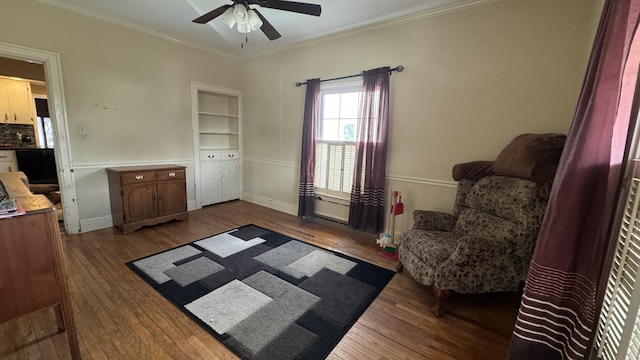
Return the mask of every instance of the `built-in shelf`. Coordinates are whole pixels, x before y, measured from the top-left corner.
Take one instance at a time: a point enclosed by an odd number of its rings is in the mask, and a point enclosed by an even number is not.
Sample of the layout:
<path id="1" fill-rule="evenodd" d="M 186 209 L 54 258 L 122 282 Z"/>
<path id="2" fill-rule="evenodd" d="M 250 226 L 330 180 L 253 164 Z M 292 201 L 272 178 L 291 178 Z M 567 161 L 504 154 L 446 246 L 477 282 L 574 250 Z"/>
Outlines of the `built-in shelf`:
<path id="1" fill-rule="evenodd" d="M 194 132 L 194 156 L 198 160 L 195 170 L 197 182 L 196 187 L 196 198 L 198 206 L 203 206 L 240 198 L 242 194 L 242 135 L 241 92 L 236 90 L 223 88 L 192 82 L 192 105 Z"/>

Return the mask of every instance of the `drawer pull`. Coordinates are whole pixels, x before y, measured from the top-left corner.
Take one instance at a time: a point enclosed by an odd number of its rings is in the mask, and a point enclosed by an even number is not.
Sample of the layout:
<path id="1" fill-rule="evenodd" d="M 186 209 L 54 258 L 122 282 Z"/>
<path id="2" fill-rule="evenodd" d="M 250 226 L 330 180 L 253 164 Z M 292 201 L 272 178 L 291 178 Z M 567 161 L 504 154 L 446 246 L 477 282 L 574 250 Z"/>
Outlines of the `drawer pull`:
<path id="1" fill-rule="evenodd" d="M 169 172 L 169 177 L 173 177 L 172 178 L 176 176 L 176 173 L 174 172 Z"/>
<path id="2" fill-rule="evenodd" d="M 229 157 L 232 158 L 234 157 L 234 154 L 228 154 Z"/>
<path id="3" fill-rule="evenodd" d="M 208 155 L 208 158 L 211 159 L 215 158 L 215 155 Z"/>
<path id="4" fill-rule="evenodd" d="M 142 180 L 143 180 L 144 176 L 145 175 L 140 174 L 138 175 L 137 176 L 136 174 L 135 179 L 139 181 Z"/>

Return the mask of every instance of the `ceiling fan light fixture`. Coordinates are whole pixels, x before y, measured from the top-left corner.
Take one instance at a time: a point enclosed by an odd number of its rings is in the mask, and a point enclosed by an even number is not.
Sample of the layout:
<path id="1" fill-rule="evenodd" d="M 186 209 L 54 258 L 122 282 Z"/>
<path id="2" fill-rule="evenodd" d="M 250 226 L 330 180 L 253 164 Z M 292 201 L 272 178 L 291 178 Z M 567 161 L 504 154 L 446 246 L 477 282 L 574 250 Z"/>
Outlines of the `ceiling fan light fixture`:
<path id="1" fill-rule="evenodd" d="M 251 31 L 255 31 L 259 29 L 263 24 L 263 22 L 254 10 L 250 10 L 249 9 L 247 19 L 248 17 L 248 24 L 250 27 Z"/>
<path id="2" fill-rule="evenodd" d="M 231 28 L 235 25 L 236 21 L 234 15 L 234 7 L 230 7 L 220 16 L 224 23 L 230 28 Z"/>
<path id="3" fill-rule="evenodd" d="M 249 33 L 252 31 L 250 25 L 246 22 L 244 23 L 237 23 L 237 28 L 238 32 L 243 33 Z"/>
<path id="4" fill-rule="evenodd" d="M 238 25 L 242 24 L 246 24 L 248 20 L 248 15 L 247 10 L 245 6 L 241 4 L 238 4 L 233 7 L 233 16 L 235 20 Z"/>

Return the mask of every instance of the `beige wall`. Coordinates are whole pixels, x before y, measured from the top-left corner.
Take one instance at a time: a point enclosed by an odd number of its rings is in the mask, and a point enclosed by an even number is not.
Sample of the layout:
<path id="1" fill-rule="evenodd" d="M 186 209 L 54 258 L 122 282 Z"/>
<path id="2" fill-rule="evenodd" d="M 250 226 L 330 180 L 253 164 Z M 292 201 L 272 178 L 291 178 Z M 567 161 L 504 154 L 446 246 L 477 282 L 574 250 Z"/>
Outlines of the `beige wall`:
<path id="1" fill-rule="evenodd" d="M 348 75 L 365 69 L 402 64 L 407 70 L 391 77 L 391 117 L 388 159 L 388 190 L 399 190 L 404 194 L 405 214 L 397 219 L 397 230 L 404 230 L 412 224 L 410 213 L 414 208 L 450 211 L 455 191 L 450 169 L 454 164 L 474 160 L 493 160 L 501 149 L 516 135 L 527 132 L 568 132 L 602 4 L 602 0 L 506 0 L 468 9 L 391 25 L 349 36 L 339 37 L 243 61 L 245 107 L 244 112 L 244 198 L 292 213 L 296 213 L 301 128 L 305 87 L 295 87 L 295 82 L 317 77 L 324 78 Z"/>
<path id="2" fill-rule="evenodd" d="M 0 4 L 0 41 L 60 54 L 64 86 L 71 153 L 77 192 L 77 201 L 83 231 L 110 226 L 110 209 L 105 168 L 115 165 L 164 163 L 176 163 L 188 166 L 188 201 L 195 204 L 193 170 L 193 155 L 190 92 L 190 81 L 194 80 L 220 86 L 242 89 L 241 62 L 236 59 L 220 56 L 122 26 L 43 4 L 34 0 L 3 0 Z M 78 135 L 78 126 L 83 126 L 89 135 Z"/>

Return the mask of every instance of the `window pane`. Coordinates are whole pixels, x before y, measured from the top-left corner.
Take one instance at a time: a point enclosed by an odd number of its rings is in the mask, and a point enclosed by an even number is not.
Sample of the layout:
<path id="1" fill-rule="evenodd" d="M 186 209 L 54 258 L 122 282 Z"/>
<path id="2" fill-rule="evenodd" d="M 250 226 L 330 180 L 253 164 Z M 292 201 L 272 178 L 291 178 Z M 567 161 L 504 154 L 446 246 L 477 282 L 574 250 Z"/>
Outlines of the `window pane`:
<path id="1" fill-rule="evenodd" d="M 44 119 L 43 117 L 45 133 L 48 148 L 54 148 L 54 136 L 52 124 L 51 120 L 49 117 L 45 117 Z"/>
<path id="2" fill-rule="evenodd" d="M 322 133 L 320 139 L 330 141 L 335 141 L 339 140 L 339 131 L 340 121 L 337 119 L 324 119 L 322 125 Z"/>
<path id="3" fill-rule="evenodd" d="M 359 92 L 350 92 L 348 93 L 342 93 L 340 105 L 340 118 L 357 118 L 358 111 L 359 97 Z"/>
<path id="4" fill-rule="evenodd" d="M 323 95 L 322 100 L 322 118 L 332 118 L 336 119 L 340 117 L 340 100 L 341 94 L 337 93 L 338 94 L 327 94 Z"/>
<path id="5" fill-rule="evenodd" d="M 341 123 L 340 124 L 341 129 L 340 134 L 341 135 L 339 140 L 342 141 L 346 141 L 355 142 L 356 124 L 356 119 L 342 119 Z"/>

